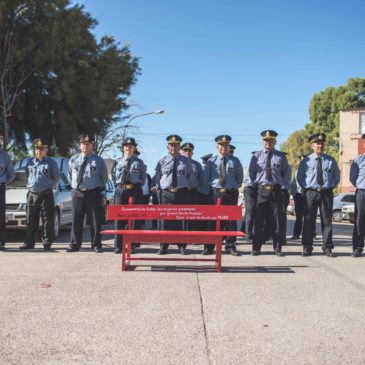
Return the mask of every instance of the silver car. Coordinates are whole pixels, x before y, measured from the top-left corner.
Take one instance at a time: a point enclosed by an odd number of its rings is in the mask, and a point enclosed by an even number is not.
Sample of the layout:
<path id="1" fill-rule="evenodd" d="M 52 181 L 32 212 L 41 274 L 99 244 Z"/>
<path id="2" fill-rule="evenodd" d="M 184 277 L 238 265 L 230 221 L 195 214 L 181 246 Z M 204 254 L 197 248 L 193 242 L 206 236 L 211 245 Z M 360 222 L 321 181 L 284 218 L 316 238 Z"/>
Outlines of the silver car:
<path id="1" fill-rule="evenodd" d="M 27 195 L 29 189 L 26 187 L 27 183 L 27 177 L 25 173 L 25 166 L 28 159 L 23 159 L 14 163 L 14 167 L 16 175 L 14 180 L 6 186 L 6 220 L 7 228 L 10 229 L 24 230 L 26 227 L 26 217 Z M 71 188 L 66 177 L 66 175 L 68 160 L 64 158 L 53 158 L 57 163 L 61 172 L 60 173 L 60 180 L 53 188 L 54 199 L 55 203 L 55 237 L 58 237 L 61 226 L 69 225 L 72 221 L 72 207 Z"/>
<path id="2" fill-rule="evenodd" d="M 354 205 L 355 201 L 355 193 L 349 192 L 351 193 L 342 193 L 335 196 L 333 202 L 333 221 L 337 222 L 341 222 L 343 218 L 343 207 L 347 205 Z"/>

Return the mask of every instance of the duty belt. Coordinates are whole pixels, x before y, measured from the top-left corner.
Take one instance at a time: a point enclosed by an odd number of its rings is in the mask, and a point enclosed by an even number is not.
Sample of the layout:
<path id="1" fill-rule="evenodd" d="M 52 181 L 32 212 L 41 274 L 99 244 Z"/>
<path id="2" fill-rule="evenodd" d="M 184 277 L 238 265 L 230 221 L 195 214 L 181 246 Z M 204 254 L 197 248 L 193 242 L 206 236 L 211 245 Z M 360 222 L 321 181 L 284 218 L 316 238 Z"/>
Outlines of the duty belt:
<path id="1" fill-rule="evenodd" d="M 162 190 L 168 191 L 174 193 L 178 192 L 179 190 L 186 189 L 185 187 L 180 188 L 174 187 L 165 189 Z"/>
<path id="2" fill-rule="evenodd" d="M 48 189 L 40 192 L 36 192 L 29 190 L 31 194 L 38 195 L 50 193 L 52 192 L 52 189 Z"/>
<path id="3" fill-rule="evenodd" d="M 101 188 L 86 189 L 78 188 L 76 189 L 74 189 L 82 192 L 84 192 L 93 191 Z"/>
<path id="4" fill-rule="evenodd" d="M 127 190 L 130 190 L 137 186 L 137 184 L 117 184 L 117 187 Z"/>
<path id="5" fill-rule="evenodd" d="M 225 188 L 215 188 L 214 187 L 215 191 L 219 192 L 224 193 L 228 191 L 231 191 L 236 190 L 238 189 L 232 188 L 231 189 Z"/>
<path id="6" fill-rule="evenodd" d="M 261 190 L 271 191 L 280 186 L 279 184 L 272 185 L 268 185 L 268 184 L 266 185 L 258 185 L 258 189 Z"/>

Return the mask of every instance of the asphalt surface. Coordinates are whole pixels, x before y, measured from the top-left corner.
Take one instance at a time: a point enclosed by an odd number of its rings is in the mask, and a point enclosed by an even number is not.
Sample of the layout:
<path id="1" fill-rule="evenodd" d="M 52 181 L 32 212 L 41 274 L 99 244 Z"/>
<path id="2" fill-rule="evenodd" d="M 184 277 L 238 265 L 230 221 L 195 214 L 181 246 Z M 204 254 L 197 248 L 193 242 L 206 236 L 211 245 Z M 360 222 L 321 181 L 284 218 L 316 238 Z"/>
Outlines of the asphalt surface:
<path id="1" fill-rule="evenodd" d="M 10 234 L 7 252 L 0 252 L 0 364 L 295 364 L 365 364 L 365 257 L 354 259 L 350 257 L 352 224 L 334 224 L 334 230 L 337 258 L 327 258 L 320 252 L 321 239 L 316 240 L 314 256 L 306 258 L 300 256 L 300 243 L 292 241 L 284 249 L 287 255 L 282 258 L 272 255 L 272 245 L 264 245 L 264 255 L 257 257 L 249 256 L 250 246 L 246 244 L 239 245 L 240 257 L 223 256 L 224 272 L 220 274 L 200 265 L 166 267 L 157 262 L 151 262 L 152 266 L 139 266 L 127 272 L 120 272 L 120 256 L 113 253 L 111 240 L 105 240 L 105 252 L 101 254 L 92 253 L 87 242 L 79 253 L 65 253 L 70 232 L 64 232 L 54 245 L 55 251 L 44 253 L 40 247 L 30 252 L 20 252 L 17 248 L 22 242 L 22 233 Z M 141 248 L 144 255 L 155 255 L 156 247 L 146 246 Z M 192 246 L 197 255 L 201 247 Z M 288 235 L 293 230 L 289 220 Z M 171 247 L 171 257 L 177 251 Z M 85 230 L 86 243 L 89 236 Z"/>

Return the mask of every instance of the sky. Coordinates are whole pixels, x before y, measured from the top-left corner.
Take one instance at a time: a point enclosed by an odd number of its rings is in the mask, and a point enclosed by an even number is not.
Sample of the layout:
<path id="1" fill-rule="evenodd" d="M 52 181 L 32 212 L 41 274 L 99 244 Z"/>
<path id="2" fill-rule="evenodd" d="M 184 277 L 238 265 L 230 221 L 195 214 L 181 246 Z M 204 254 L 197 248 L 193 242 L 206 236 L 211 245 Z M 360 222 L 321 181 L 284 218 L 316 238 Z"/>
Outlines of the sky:
<path id="1" fill-rule="evenodd" d="M 152 174 L 158 160 L 166 154 L 166 135 L 179 134 L 185 142 L 191 142 L 195 145 L 194 158 L 200 161 L 200 156 L 216 152 L 215 136 L 222 134 L 232 135 L 232 144 L 236 146 L 236 154 L 244 166 L 248 165 L 252 152 L 261 149 L 261 131 L 274 128 L 279 134 L 277 148 L 294 131 L 302 128 L 309 120 L 308 110 L 311 97 L 327 87 L 345 85 L 350 77 L 365 77 L 364 63 L 365 57 L 364 37 L 365 0 L 249 0 L 80 0 L 86 9 L 99 23 L 93 31 L 98 40 L 102 35 L 111 35 L 123 45 L 128 43 L 133 55 L 140 58 L 141 74 L 128 99 L 132 106 L 128 112 L 133 115 L 164 109 L 166 113 L 137 118 L 139 130 L 135 135 L 142 153 L 141 157 Z"/>

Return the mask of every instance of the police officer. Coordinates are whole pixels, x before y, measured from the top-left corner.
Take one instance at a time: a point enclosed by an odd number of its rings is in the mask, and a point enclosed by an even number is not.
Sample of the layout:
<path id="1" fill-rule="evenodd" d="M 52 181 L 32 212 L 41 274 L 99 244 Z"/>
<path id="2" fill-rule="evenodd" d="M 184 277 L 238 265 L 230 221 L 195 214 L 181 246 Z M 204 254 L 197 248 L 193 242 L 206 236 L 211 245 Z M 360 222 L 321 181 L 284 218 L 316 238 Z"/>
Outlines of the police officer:
<path id="1" fill-rule="evenodd" d="M 272 216 L 272 227 L 270 231 L 274 232 L 273 237 L 273 243 L 274 253 L 278 256 L 284 256 L 281 250 L 281 243 L 279 238 L 282 236 L 282 187 L 287 186 L 290 179 L 288 162 L 285 154 L 275 149 L 277 132 L 270 130 L 266 130 L 261 133 L 264 149 L 254 154 L 251 159 L 249 169 L 250 178 L 257 186 L 257 199 L 255 217 L 255 225 L 252 254 L 254 256 L 260 255 L 261 247 L 265 240 L 264 223 L 268 213 Z"/>
<path id="2" fill-rule="evenodd" d="M 360 257 L 362 253 L 364 247 L 365 225 L 365 152 L 356 157 L 353 162 L 351 166 L 350 173 L 350 180 L 353 185 L 356 189 L 355 198 L 355 222 L 353 232 L 353 250 L 352 257 Z M 365 145 L 365 134 L 363 134 L 362 137 Z"/>
<path id="3" fill-rule="evenodd" d="M 191 188 L 193 181 L 193 172 L 191 160 L 179 153 L 182 140 L 180 136 L 173 134 L 166 137 L 167 143 L 168 155 L 162 158 L 158 163 L 156 167 L 156 185 L 154 190 L 161 190 L 160 200 L 161 198 L 161 204 L 173 205 L 176 204 L 189 204 L 189 189 Z M 183 222 L 178 220 L 174 221 L 166 221 L 168 220 L 162 222 L 163 230 L 183 230 Z M 160 255 L 165 255 L 170 244 L 161 244 L 157 253 Z M 185 244 L 178 244 L 181 255 L 186 255 L 187 253 Z"/>
<path id="4" fill-rule="evenodd" d="M 257 195 L 257 187 L 251 179 L 248 168 L 246 168 L 244 172 L 244 178 L 243 182 L 244 186 L 244 201 L 245 215 L 242 224 L 241 230 L 246 233 L 246 241 L 252 241 L 254 235 L 253 231 L 254 227 L 254 217 L 256 205 Z"/>
<path id="5" fill-rule="evenodd" d="M 35 151 L 35 157 L 28 160 L 25 167 L 25 172 L 28 178 L 27 186 L 29 189 L 27 196 L 27 225 L 24 245 L 19 247 L 20 250 L 29 250 L 34 248 L 39 228 L 39 221 L 41 216 L 43 228 L 41 239 L 43 243 L 44 251 L 50 251 L 54 238 L 54 205 L 53 186 L 59 181 L 59 170 L 56 162 L 51 158 L 47 156 L 48 150 L 48 144 L 42 139 L 36 139 L 33 144 Z"/>
<path id="6" fill-rule="evenodd" d="M 305 158 L 301 161 L 298 169 L 297 178 L 298 183 L 303 190 L 304 212 L 304 220 L 302 240 L 303 250 L 302 256 L 308 256 L 312 254 L 313 246 L 313 242 L 318 208 L 320 208 L 322 232 L 324 245 L 322 249 L 324 254 L 329 257 L 335 256 L 332 252 L 333 247 L 332 234 L 333 190 L 340 181 L 340 172 L 336 160 L 332 157 L 323 153 L 325 146 L 326 138 L 326 134 L 322 133 L 318 133 L 311 136 L 309 139 L 313 153 Z"/>
<path id="7" fill-rule="evenodd" d="M 101 192 L 108 180 L 107 168 L 103 159 L 97 155 L 93 153 L 94 143 L 94 138 L 90 135 L 82 135 L 80 138 L 80 153 L 71 157 L 68 167 L 68 180 L 70 181 L 72 189 L 72 218 L 71 241 L 67 252 L 74 252 L 79 251 L 82 243 L 84 220 L 85 213 L 90 219 L 91 247 L 94 252 L 99 253 L 103 252 L 100 233 L 102 217 L 100 207 L 102 203 L 102 197 Z"/>
<path id="8" fill-rule="evenodd" d="M 229 135 L 220 135 L 215 138 L 217 145 L 218 154 L 209 159 L 204 173 L 213 191 L 213 202 L 215 205 L 220 197 L 222 205 L 237 205 L 238 195 L 239 194 L 238 190 L 243 181 L 243 168 L 238 158 L 230 154 L 229 150 L 231 138 Z M 236 240 L 235 237 L 226 237 L 225 252 L 237 257 L 237 253 L 235 244 Z M 222 230 L 236 230 L 236 221 L 222 221 Z M 209 244 L 204 247 L 204 254 L 212 254 L 214 250 L 214 245 Z"/>
<path id="9" fill-rule="evenodd" d="M 4 136 L 0 131 L 0 251 L 5 250 L 6 238 L 6 184 L 10 183 L 15 177 L 15 173 L 11 159 L 8 153 L 4 149 Z"/>
<path id="10" fill-rule="evenodd" d="M 138 158 L 135 152 L 137 145 L 134 138 L 127 138 L 122 142 L 123 155 L 114 162 L 111 173 L 113 182 L 116 188 L 114 200 L 114 204 L 128 204 L 129 198 L 132 197 L 134 204 L 143 204 L 143 195 L 142 186 L 146 180 L 146 167 L 142 160 Z M 115 235 L 115 253 L 117 254 L 121 253 L 122 241 L 122 235 Z M 128 221 L 123 221 L 117 220 L 115 223 L 115 229 L 119 230 L 128 228 Z M 133 221 L 133 229 L 139 229 L 141 226 L 141 221 Z M 132 251 L 135 252 L 136 245 L 132 244 Z"/>
<path id="11" fill-rule="evenodd" d="M 230 144 L 229 153 L 232 155 L 234 155 L 236 147 L 235 146 Z"/>

